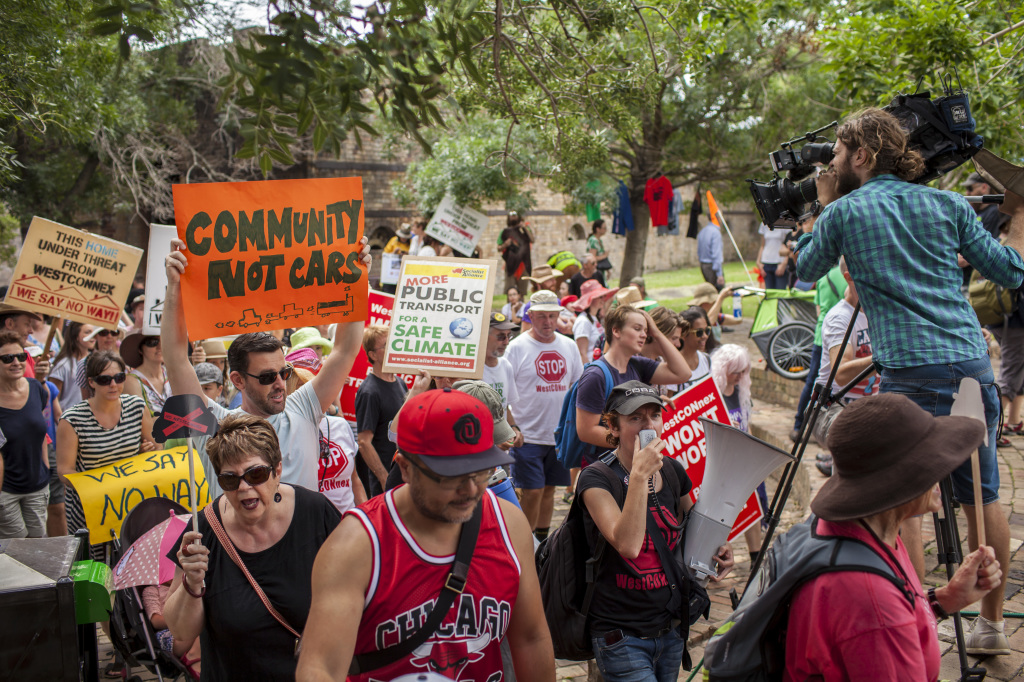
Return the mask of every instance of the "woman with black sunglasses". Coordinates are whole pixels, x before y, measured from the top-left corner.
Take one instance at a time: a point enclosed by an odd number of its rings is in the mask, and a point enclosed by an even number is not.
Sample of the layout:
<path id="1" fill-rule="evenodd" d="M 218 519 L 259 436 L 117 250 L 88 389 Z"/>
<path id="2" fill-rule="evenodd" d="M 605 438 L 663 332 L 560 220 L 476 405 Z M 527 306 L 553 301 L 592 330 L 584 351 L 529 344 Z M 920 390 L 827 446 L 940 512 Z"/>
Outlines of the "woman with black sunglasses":
<path id="1" fill-rule="evenodd" d="M 686 382 L 678 386 L 678 390 L 685 390 L 697 382 L 710 375 L 711 363 L 706 348 L 711 332 L 709 321 L 706 313 L 700 306 L 694 306 L 680 313 L 680 319 L 689 325 L 689 331 L 682 336 L 682 355 L 692 372 L 690 379 Z"/>
<path id="2" fill-rule="evenodd" d="M 190 641 L 200 636 L 203 680 L 295 680 L 297 634 L 303 632 L 311 605 L 313 563 L 321 546 L 340 521 L 341 515 L 324 495 L 281 482 L 282 457 L 277 433 L 266 420 L 244 413 L 234 413 L 222 419 L 218 431 L 207 443 L 207 453 L 222 492 L 208 507 L 223 530 L 223 539 L 204 512 L 198 516 L 198 533 L 187 531 L 168 555 L 178 566 L 163 613 L 175 641 Z M 281 616 L 288 628 L 273 616 L 251 583 L 258 585 L 272 608 Z M 252 582 L 231 556 L 233 549 L 252 578 Z"/>
<path id="3" fill-rule="evenodd" d="M 66 477 L 70 473 L 86 471 L 104 466 L 133 455 L 156 448 L 151 436 L 153 420 L 142 398 L 122 393 L 126 377 L 126 365 L 120 356 L 107 350 L 91 354 L 86 361 L 86 380 L 93 396 L 64 411 L 57 428 L 57 460 L 58 472 L 67 486 L 66 503 L 69 531 L 86 527 L 81 501 Z M 94 560 L 104 560 L 105 543 L 92 545 Z"/>
<path id="4" fill-rule="evenodd" d="M 163 410 L 164 402 L 171 394 L 171 389 L 164 364 L 160 337 L 156 335 L 143 335 L 141 331 L 129 333 L 119 348 L 121 356 L 130 368 L 125 386 L 125 393 L 142 397 L 153 415 L 157 415 Z"/>
<path id="5" fill-rule="evenodd" d="M 50 401 L 47 389 L 35 379 L 25 376 L 28 357 L 21 344 L 20 337 L 14 331 L 4 330 L 0 332 L 0 431 L 4 435 L 0 442 L 0 478 L 2 485 L 0 496 L 0 539 L 32 537 L 43 537 L 46 533 L 47 509 L 49 497 L 49 476 L 47 447 L 45 441 L 47 427 L 42 412 Z"/>

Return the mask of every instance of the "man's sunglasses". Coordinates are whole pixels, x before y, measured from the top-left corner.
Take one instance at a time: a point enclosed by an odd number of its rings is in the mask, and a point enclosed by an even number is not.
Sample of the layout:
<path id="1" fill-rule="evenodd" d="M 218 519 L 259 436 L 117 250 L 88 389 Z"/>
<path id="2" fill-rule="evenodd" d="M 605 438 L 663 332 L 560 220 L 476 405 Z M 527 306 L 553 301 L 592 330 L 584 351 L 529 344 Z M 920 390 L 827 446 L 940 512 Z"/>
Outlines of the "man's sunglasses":
<path id="1" fill-rule="evenodd" d="M 148 337 L 143 340 L 141 344 L 142 346 L 150 348 L 154 348 L 158 346 L 161 342 L 160 337 L 154 337 Z"/>
<path id="2" fill-rule="evenodd" d="M 107 386 L 112 383 L 121 384 L 125 382 L 126 378 L 126 372 L 119 372 L 112 375 L 106 375 L 102 374 L 94 377 L 92 379 L 98 386 Z"/>
<path id="3" fill-rule="evenodd" d="M 265 483 L 270 477 L 273 470 L 269 465 L 258 465 L 248 469 L 242 475 L 231 473 L 222 473 L 217 475 L 217 479 L 220 486 L 224 491 L 236 491 L 239 487 L 242 479 L 250 486 L 254 487 Z"/>
<path id="4" fill-rule="evenodd" d="M 712 330 L 709 328 L 703 328 L 705 329 L 691 330 L 691 333 L 698 338 L 710 335 Z"/>
<path id="5" fill-rule="evenodd" d="M 274 383 L 278 376 L 285 381 L 289 379 L 293 371 L 292 365 L 287 365 L 279 371 L 268 370 L 257 375 L 245 372 L 246 375 L 257 380 L 260 385 L 270 385 Z"/>
<path id="6" fill-rule="evenodd" d="M 0 355 L 0 360 L 5 364 L 11 364 L 16 360 L 21 363 L 25 363 L 29 355 L 25 352 L 21 352 L 23 353 L 7 354 Z"/>

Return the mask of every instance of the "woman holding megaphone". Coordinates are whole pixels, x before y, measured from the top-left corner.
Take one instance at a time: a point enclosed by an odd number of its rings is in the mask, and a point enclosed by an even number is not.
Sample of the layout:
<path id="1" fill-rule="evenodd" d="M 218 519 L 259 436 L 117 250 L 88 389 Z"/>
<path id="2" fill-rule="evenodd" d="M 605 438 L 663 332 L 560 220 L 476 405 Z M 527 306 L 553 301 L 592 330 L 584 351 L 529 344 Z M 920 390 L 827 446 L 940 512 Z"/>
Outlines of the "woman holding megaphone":
<path id="1" fill-rule="evenodd" d="M 692 505 L 688 496 L 692 486 L 683 466 L 662 454 L 662 404 L 658 391 L 639 381 L 629 381 L 615 387 L 607 401 L 603 417 L 609 428 L 608 444 L 614 448 L 581 472 L 576 492 L 583 503 L 585 528 L 592 550 L 603 540 L 608 543 L 597 566 L 596 586 L 588 615 L 597 666 L 607 682 L 622 680 L 676 681 L 681 663 L 689 660 L 686 648 L 688 626 L 703 612 L 706 616 L 707 596 L 684 576 L 679 556 L 683 539 L 681 517 Z M 732 549 L 727 543 L 716 554 L 719 580 L 733 568 Z"/>

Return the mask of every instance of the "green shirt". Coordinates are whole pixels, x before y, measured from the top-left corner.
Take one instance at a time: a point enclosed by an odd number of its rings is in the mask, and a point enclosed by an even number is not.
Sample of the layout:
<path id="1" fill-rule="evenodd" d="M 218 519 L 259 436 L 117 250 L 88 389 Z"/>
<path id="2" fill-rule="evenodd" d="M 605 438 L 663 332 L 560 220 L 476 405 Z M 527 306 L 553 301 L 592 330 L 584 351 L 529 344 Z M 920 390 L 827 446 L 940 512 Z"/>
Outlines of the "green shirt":
<path id="1" fill-rule="evenodd" d="M 836 265 L 823 277 L 817 281 L 815 292 L 815 304 L 819 307 L 819 311 L 814 339 L 815 345 L 822 346 L 822 328 L 824 319 L 829 310 L 844 297 L 848 285 L 841 272 L 840 266 Z"/>

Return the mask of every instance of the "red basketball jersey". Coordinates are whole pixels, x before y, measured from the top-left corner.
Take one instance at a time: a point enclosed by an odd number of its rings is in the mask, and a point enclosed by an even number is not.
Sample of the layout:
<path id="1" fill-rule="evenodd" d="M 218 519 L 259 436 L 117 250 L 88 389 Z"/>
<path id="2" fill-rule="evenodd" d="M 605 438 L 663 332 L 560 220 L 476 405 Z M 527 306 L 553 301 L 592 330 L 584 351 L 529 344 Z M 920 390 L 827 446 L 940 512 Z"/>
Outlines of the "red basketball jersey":
<path id="1" fill-rule="evenodd" d="M 408 657 L 388 666 L 349 678 L 350 682 L 388 681 L 407 674 L 431 672 L 462 682 L 501 682 L 504 677 L 499 642 L 505 635 L 518 592 L 521 568 L 496 497 L 489 489 L 483 497 L 481 526 L 464 592 L 456 598 L 438 630 Z M 426 620 L 450 570 L 455 555 L 433 556 L 420 547 L 399 516 L 394 503 L 392 490 L 347 513 L 359 518 L 371 540 L 373 559 L 372 572 L 355 647 L 356 654 L 383 649 L 404 640 Z"/>

